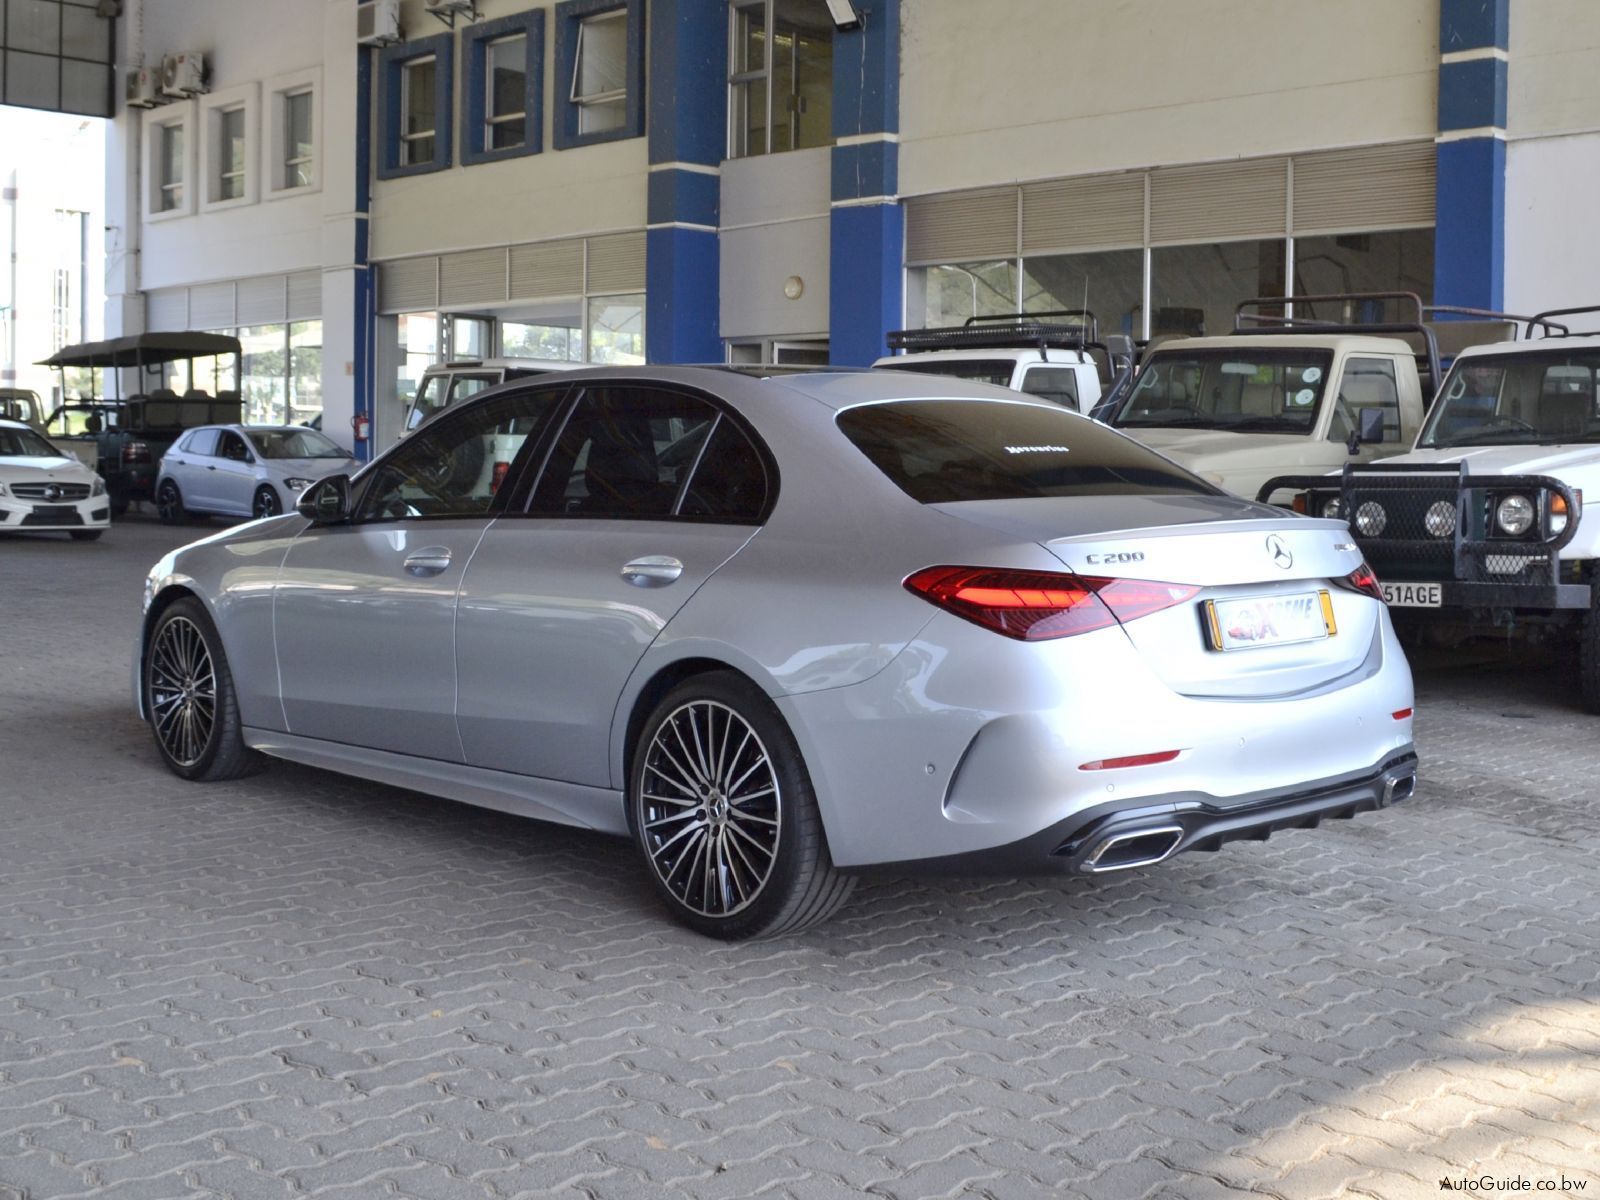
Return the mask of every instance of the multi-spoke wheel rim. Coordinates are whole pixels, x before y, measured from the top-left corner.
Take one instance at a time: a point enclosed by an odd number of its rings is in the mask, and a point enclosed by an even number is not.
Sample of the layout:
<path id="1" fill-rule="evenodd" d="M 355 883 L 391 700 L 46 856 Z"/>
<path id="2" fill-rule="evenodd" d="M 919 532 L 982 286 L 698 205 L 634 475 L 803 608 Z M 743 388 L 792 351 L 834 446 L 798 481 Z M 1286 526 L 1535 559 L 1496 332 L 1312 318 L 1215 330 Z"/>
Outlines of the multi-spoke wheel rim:
<path id="1" fill-rule="evenodd" d="M 256 496 L 254 510 L 254 514 L 258 519 L 278 515 L 279 508 L 276 496 L 265 489 L 261 489 Z"/>
<path id="2" fill-rule="evenodd" d="M 191 767 L 199 762 L 210 742 L 216 714 L 216 687 L 214 666 L 200 629 L 188 618 L 176 616 L 164 623 L 155 638 L 150 651 L 149 690 L 152 720 L 157 738 L 168 755 L 180 766 Z"/>
<path id="3" fill-rule="evenodd" d="M 777 857 L 781 831 L 781 794 L 771 759 L 755 730 L 735 710 L 714 701 L 696 700 L 678 707 L 659 725 L 646 750 L 640 786 L 639 823 L 652 869 L 668 891 L 686 908 L 705 917 L 728 917 L 754 902 L 770 879 Z"/>

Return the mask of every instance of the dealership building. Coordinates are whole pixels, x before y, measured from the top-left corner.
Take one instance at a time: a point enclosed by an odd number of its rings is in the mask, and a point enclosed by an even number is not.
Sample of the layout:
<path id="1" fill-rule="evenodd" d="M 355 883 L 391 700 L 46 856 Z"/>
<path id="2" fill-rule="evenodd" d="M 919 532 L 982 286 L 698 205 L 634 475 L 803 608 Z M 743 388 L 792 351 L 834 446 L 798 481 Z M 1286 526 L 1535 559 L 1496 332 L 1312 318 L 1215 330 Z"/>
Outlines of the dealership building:
<path id="1" fill-rule="evenodd" d="M 1600 249 L 1589 219 L 1600 184 L 1600 112 L 1591 101 L 1600 63 L 1600 7 L 1587 0 L 1288 0 L 1282 3 L 1061 0 L 417 0 L 277 0 L 270 4 L 127 0 L 114 20 L 114 122 L 108 142 L 107 333 L 179 329 L 236 331 L 244 346 L 242 387 L 251 420 L 306 420 L 325 409 L 327 431 L 348 442 L 355 415 L 371 420 L 371 448 L 391 441 L 423 367 L 442 358 L 508 355 L 609 363 L 739 361 L 870 364 L 895 327 L 954 324 L 973 314 L 1090 308 L 1105 327 L 1139 336 L 1229 329 L 1236 303 L 1252 296 L 1402 290 L 1434 303 L 1529 311 L 1596 302 Z"/>

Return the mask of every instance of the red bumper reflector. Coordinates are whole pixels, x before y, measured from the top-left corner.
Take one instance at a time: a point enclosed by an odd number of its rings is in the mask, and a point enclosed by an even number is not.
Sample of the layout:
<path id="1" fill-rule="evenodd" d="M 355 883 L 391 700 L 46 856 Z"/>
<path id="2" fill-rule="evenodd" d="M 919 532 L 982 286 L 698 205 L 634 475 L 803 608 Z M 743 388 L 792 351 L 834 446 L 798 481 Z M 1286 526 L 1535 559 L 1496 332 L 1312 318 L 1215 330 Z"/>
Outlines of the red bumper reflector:
<path id="1" fill-rule="evenodd" d="M 1410 707 L 1392 712 L 1392 718 L 1397 721 L 1412 718 L 1414 710 Z"/>
<path id="2" fill-rule="evenodd" d="M 1081 765 L 1079 769 L 1085 771 L 1095 771 L 1160 764 L 1175 760 L 1182 751 L 1176 750 L 1096 760 Z"/>

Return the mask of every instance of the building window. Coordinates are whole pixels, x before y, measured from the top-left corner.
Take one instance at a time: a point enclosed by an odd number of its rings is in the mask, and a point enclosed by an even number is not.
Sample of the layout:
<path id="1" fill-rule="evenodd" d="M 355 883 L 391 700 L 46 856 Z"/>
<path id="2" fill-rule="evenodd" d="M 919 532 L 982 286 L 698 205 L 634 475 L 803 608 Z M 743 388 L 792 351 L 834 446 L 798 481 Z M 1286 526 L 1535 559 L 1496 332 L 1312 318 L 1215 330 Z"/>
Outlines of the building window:
<path id="1" fill-rule="evenodd" d="M 463 37 L 466 80 L 462 118 L 462 162 L 471 164 L 537 153 L 542 149 L 544 11 L 534 10 L 466 28 Z"/>
<path id="2" fill-rule="evenodd" d="M 219 169 L 216 182 L 216 200 L 242 199 L 245 195 L 246 161 L 245 124 L 246 114 L 243 105 L 217 112 L 217 160 Z"/>
<path id="3" fill-rule="evenodd" d="M 556 146 L 561 149 L 643 135 L 643 23 L 642 0 L 567 0 L 556 7 L 559 112 L 556 128 Z"/>
<path id="4" fill-rule="evenodd" d="M 735 158 L 831 145 L 833 25 L 825 6 L 804 0 L 739 0 L 730 6 L 729 119 L 729 157 Z"/>
<path id="5" fill-rule="evenodd" d="M 645 297 L 641 294 L 591 297 L 587 303 L 587 361 L 608 364 L 642 365 L 645 361 L 644 327 Z"/>
<path id="6" fill-rule="evenodd" d="M 282 98 L 284 142 L 283 147 L 283 189 L 309 187 L 314 182 L 314 135 L 313 92 L 309 89 L 285 94 Z"/>
<path id="7" fill-rule="evenodd" d="M 379 178 L 389 178 L 444 169 L 450 165 L 454 38 L 447 33 L 401 43 L 385 48 L 380 57 L 382 89 Z"/>
<path id="8" fill-rule="evenodd" d="M 172 212 L 181 210 L 184 204 L 185 168 L 185 130 L 183 124 L 176 122 L 158 126 L 158 186 L 155 209 L 159 212 Z"/>

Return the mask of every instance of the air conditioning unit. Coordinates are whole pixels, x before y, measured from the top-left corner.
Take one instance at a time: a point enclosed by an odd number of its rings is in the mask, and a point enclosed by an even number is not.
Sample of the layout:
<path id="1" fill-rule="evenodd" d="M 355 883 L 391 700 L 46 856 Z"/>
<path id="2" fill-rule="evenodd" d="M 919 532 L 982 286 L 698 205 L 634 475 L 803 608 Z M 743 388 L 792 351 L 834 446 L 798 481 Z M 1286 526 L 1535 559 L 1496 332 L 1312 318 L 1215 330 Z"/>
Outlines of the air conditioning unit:
<path id="1" fill-rule="evenodd" d="M 172 98 L 186 98 L 206 91 L 205 78 L 206 74 L 204 54 L 195 52 L 181 52 L 165 56 L 162 61 L 160 89 L 163 95 Z"/>
<path id="2" fill-rule="evenodd" d="M 402 40 L 399 0 L 367 0 L 357 5 L 357 25 L 356 40 L 358 45 L 383 47 Z"/>
<path id="3" fill-rule="evenodd" d="M 160 80 L 161 72 L 159 68 L 140 67 L 129 69 L 127 74 L 125 100 L 128 107 L 145 108 L 152 108 L 166 101 L 160 91 Z"/>
<path id="4" fill-rule="evenodd" d="M 469 22 L 478 21 L 477 0 L 425 0 L 425 10 L 453 29 L 458 15 Z"/>

